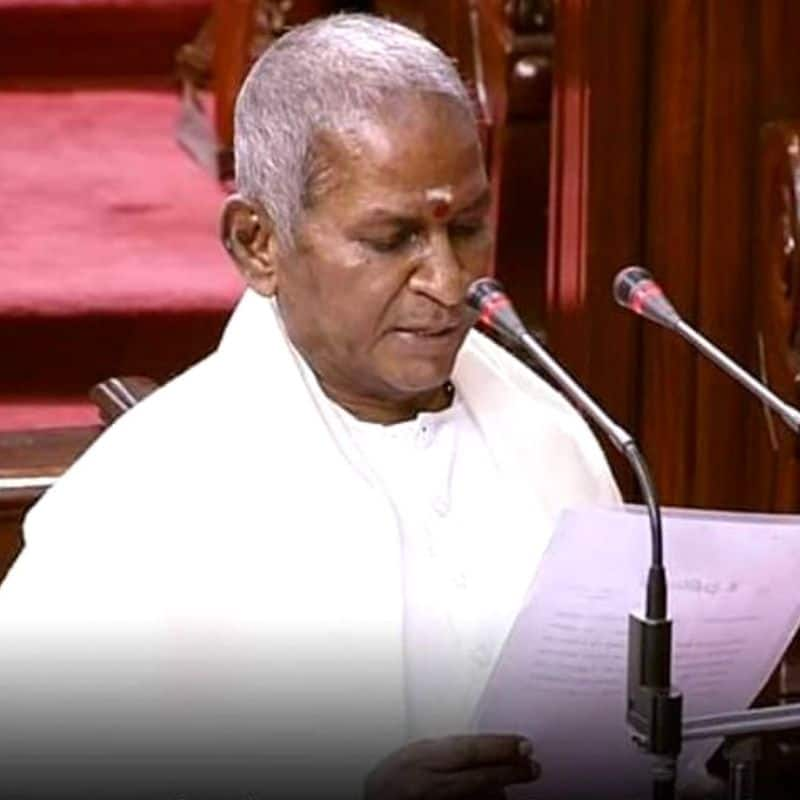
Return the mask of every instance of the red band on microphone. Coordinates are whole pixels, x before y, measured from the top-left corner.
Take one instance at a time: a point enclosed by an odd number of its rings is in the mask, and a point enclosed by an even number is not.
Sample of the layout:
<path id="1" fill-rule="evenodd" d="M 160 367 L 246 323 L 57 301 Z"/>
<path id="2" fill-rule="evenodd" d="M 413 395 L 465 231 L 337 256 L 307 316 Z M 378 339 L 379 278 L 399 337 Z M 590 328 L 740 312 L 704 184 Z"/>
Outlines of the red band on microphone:
<path id="1" fill-rule="evenodd" d="M 629 303 L 629 307 L 636 313 L 641 315 L 649 300 L 660 297 L 664 294 L 661 289 L 654 281 L 644 281 L 637 286 L 632 293 Z"/>
<path id="2" fill-rule="evenodd" d="M 493 322 L 493 318 L 498 310 L 508 307 L 511 305 L 508 297 L 503 294 L 497 293 L 489 297 L 481 304 L 482 310 L 480 321 L 485 325 L 490 326 Z"/>

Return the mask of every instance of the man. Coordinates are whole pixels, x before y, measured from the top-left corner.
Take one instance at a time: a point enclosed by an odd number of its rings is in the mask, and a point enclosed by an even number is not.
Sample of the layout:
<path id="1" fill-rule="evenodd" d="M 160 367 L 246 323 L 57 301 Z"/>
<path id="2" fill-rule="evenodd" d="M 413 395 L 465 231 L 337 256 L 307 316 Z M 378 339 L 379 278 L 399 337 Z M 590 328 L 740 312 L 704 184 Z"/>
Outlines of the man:
<path id="1" fill-rule="evenodd" d="M 156 393 L 114 425 L 29 514 L 25 549 L 0 593 L 0 638 L 10 656 L 3 677 L 5 700 L 1 752 L 15 769 L 35 745 L 43 760 L 74 760 L 84 782 L 103 774 L 119 792 L 115 769 L 123 769 L 139 795 L 182 791 L 199 780 L 211 796 L 358 796 L 364 780 L 368 797 L 468 797 L 501 795 L 504 786 L 536 777 L 529 744 L 517 736 L 467 736 L 475 705 L 562 508 L 580 504 L 617 502 L 619 496 L 601 452 L 585 425 L 561 397 L 470 327 L 464 291 L 487 267 L 489 190 L 468 97 L 450 62 L 432 44 L 396 24 L 361 15 L 343 15 L 305 25 L 284 36 L 253 66 L 236 106 L 237 193 L 223 211 L 222 237 L 248 286 L 216 353 Z M 63 753 L 64 730 L 49 723 L 68 720 L 73 746 Z"/>

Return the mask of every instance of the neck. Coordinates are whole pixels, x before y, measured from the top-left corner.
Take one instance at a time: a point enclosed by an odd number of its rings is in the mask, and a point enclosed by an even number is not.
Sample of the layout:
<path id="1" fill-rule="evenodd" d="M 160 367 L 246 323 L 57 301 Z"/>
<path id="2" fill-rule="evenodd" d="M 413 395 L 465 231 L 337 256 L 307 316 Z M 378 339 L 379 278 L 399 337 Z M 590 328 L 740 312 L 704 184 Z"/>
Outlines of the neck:
<path id="1" fill-rule="evenodd" d="M 320 380 L 320 386 L 328 398 L 362 421 L 388 425 L 413 419 L 421 412 L 434 412 L 444 410 L 451 405 L 454 392 L 452 384 L 449 380 L 443 385 L 425 393 L 408 398 L 392 399 L 359 396 L 345 391 L 335 389 Z"/>

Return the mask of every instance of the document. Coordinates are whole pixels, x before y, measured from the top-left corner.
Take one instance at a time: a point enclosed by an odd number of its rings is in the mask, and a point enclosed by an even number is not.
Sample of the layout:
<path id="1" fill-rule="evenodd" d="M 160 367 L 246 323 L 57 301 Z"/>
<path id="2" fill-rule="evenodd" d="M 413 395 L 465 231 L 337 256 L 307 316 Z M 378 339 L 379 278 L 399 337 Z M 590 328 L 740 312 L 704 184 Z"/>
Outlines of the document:
<path id="1" fill-rule="evenodd" d="M 626 723 L 628 614 L 643 609 L 646 576 L 651 557 L 649 520 L 643 509 L 633 507 L 619 510 L 573 510 L 562 517 L 493 670 L 477 710 L 476 729 L 481 732 L 517 732 L 529 736 L 544 773 L 536 783 L 509 791 L 509 797 L 557 800 L 648 798 L 651 786 L 650 759 L 632 743 Z M 664 510 L 664 558 L 668 577 L 669 615 L 673 622 L 673 683 L 684 695 L 684 718 L 747 708 L 769 677 L 793 637 L 800 621 L 800 517 Z M 720 740 L 685 743 L 679 764 L 679 781 L 697 774 Z"/>

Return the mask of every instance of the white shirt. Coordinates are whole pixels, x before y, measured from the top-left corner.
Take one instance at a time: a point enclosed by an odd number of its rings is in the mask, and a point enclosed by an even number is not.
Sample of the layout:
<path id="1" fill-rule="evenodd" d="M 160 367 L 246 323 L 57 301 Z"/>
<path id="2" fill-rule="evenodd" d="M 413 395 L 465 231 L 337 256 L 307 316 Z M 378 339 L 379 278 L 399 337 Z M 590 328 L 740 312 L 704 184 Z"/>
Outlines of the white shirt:
<path id="1" fill-rule="evenodd" d="M 453 734 L 453 721 L 460 719 L 462 730 L 468 729 L 469 719 L 520 605 L 532 563 L 518 565 L 515 551 L 503 546 L 503 537 L 519 538 L 525 520 L 510 519 L 503 483 L 480 429 L 456 392 L 451 407 L 438 412 L 423 412 L 410 421 L 387 425 L 362 421 L 331 402 L 395 508 L 401 530 L 404 595 L 404 658 L 410 738 Z"/>

